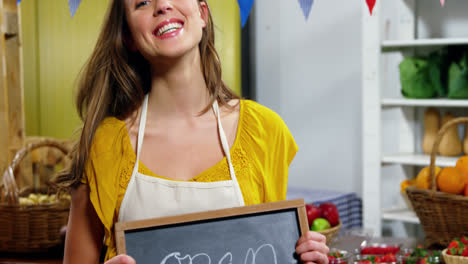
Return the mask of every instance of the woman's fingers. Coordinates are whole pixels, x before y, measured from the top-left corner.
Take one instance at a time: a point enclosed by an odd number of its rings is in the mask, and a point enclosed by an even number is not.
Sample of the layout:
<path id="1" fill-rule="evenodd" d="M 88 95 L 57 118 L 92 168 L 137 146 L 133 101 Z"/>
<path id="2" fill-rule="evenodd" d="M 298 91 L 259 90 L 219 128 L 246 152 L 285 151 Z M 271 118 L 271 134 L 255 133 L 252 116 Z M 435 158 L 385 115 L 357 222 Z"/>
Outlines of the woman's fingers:
<path id="1" fill-rule="evenodd" d="M 330 249 L 326 245 L 326 237 L 316 232 L 309 231 L 299 239 L 296 245 L 296 252 L 300 257 L 301 261 L 306 264 L 328 264 L 328 259 L 327 255 Z"/>
<path id="2" fill-rule="evenodd" d="M 300 256 L 302 263 L 307 263 L 324 264 L 328 264 L 328 259 L 327 255 L 318 251 L 307 251 L 309 252 L 302 253 Z"/>
<path id="3" fill-rule="evenodd" d="M 326 254 L 329 252 L 329 248 L 326 245 L 326 237 L 323 235 L 319 233 L 311 231 L 309 231 L 299 239 L 296 245 L 296 253 L 299 254 L 303 253 L 307 251 L 316 250 Z"/>
<path id="4" fill-rule="evenodd" d="M 104 263 L 105 264 L 136 264 L 135 260 L 129 256 L 127 255 L 123 255 L 123 254 L 114 257 Z"/>

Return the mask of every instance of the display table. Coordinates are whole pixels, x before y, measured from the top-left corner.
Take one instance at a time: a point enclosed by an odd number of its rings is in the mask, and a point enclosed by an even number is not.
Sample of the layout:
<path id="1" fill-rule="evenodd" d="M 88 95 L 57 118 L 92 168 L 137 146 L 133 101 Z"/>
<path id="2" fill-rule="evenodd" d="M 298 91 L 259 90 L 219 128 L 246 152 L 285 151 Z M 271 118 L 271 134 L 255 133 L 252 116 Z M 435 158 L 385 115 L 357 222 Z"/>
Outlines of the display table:
<path id="1" fill-rule="evenodd" d="M 58 264 L 62 264 L 62 257 L 63 251 L 56 250 L 45 254 L 30 254 L 22 255 L 18 254 L 14 255 L 9 255 L 5 256 L 4 253 L 0 253 L 0 264 L 24 264 L 41 263 Z M 351 253 L 357 248 L 360 248 L 361 243 L 367 238 L 360 236 L 344 236 L 336 239 L 333 242 L 330 246 L 330 248 L 336 248 L 341 250 L 345 250 Z M 367 239 L 368 242 L 373 243 L 400 244 L 402 248 L 413 248 L 420 244 L 424 244 L 422 239 L 408 238 L 394 238 L 386 237 L 384 238 L 375 238 Z"/>
<path id="2" fill-rule="evenodd" d="M 367 239 L 361 236 L 342 236 L 344 237 L 339 237 L 333 241 L 329 248 L 336 248 L 341 250 L 345 250 L 351 253 L 353 253 L 355 249 L 359 249 L 363 240 L 367 240 L 368 244 L 376 243 L 393 244 L 399 244 L 403 248 L 414 248 L 418 245 L 423 245 L 425 241 L 421 238 L 399 238 L 387 237 L 371 238 Z"/>

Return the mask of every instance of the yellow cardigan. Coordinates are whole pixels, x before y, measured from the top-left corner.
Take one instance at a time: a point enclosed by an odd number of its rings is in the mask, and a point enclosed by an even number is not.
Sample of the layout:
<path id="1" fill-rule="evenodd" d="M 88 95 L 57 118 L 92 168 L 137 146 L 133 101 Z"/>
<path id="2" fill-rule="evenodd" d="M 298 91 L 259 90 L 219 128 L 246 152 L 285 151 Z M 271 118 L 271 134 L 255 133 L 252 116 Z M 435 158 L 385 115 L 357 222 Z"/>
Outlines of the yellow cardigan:
<path id="1" fill-rule="evenodd" d="M 243 196 L 245 204 L 249 205 L 284 200 L 286 195 L 288 168 L 296 153 L 298 148 L 289 130 L 281 118 L 273 111 L 253 101 L 241 99 L 239 121 L 236 137 L 230 152 L 233 165 Z M 135 163 L 136 155 L 131 144 L 124 121 L 108 116 L 99 126 L 94 137 L 82 182 L 89 185 L 91 202 L 105 229 L 105 243 L 108 247 L 106 260 L 116 255 L 115 241 L 113 227 L 118 218 L 119 210 Z M 211 167 L 189 181 L 208 182 L 230 180 L 230 174 L 226 158 Z M 164 178 L 150 171 L 145 165 L 140 162 L 139 172 L 151 176 Z"/>

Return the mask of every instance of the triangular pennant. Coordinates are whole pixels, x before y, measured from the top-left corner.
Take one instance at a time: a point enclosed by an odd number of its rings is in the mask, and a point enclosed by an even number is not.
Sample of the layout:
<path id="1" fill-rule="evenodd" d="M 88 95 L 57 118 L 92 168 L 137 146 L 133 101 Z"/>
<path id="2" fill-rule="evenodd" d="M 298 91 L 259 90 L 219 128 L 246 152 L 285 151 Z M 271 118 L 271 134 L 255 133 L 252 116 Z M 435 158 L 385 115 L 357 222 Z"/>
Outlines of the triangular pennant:
<path id="1" fill-rule="evenodd" d="M 366 0 L 367 6 L 368 4 L 369 11 L 371 15 L 373 14 L 373 10 L 376 2 L 376 0 Z"/>
<path id="2" fill-rule="evenodd" d="M 299 5 L 300 3 L 301 8 L 306 19 L 307 20 L 309 16 L 311 8 L 313 4 L 314 0 L 299 0 Z"/>
<path id="3" fill-rule="evenodd" d="M 444 8 L 445 2 L 445 0 L 440 0 L 442 8 L 443 6 Z"/>
<path id="4" fill-rule="evenodd" d="M 73 17 L 77 10 L 81 2 L 81 0 L 68 0 L 71 16 Z"/>
<path id="5" fill-rule="evenodd" d="M 254 0 L 238 0 L 239 10 L 240 8 L 241 22 L 243 28 L 249 16 Z"/>

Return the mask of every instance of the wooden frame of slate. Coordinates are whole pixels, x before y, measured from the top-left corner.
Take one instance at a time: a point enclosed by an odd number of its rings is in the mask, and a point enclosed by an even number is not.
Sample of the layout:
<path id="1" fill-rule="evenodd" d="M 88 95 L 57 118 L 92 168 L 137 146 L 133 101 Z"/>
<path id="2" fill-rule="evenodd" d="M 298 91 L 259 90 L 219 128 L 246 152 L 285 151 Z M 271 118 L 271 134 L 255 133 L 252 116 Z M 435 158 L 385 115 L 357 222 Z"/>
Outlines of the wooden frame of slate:
<path id="1" fill-rule="evenodd" d="M 117 253 L 131 255 L 139 264 L 150 263 L 158 263 L 163 264 L 187 262 L 195 263 L 299 263 L 295 250 L 296 243 L 300 236 L 309 231 L 304 199 L 291 200 L 254 205 L 158 218 L 127 222 L 118 222 L 115 226 Z"/>

